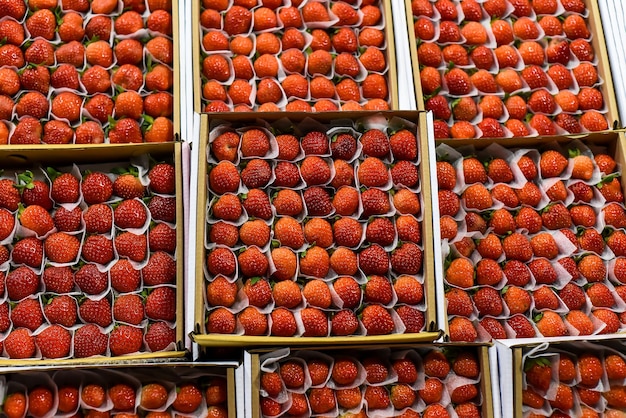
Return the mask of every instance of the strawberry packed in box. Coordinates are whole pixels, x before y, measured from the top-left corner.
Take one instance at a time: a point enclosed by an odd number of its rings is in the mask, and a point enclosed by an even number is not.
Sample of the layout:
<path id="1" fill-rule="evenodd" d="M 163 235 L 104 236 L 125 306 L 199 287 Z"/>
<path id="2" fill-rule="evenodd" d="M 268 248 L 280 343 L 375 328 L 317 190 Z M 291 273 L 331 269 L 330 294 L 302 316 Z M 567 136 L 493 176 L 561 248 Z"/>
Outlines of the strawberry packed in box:
<path id="1" fill-rule="evenodd" d="M 599 36 L 591 32 L 589 25 L 590 12 L 584 0 L 461 0 L 436 0 L 411 0 L 421 86 L 425 109 L 433 111 L 435 119 L 435 136 L 440 138 L 517 137 L 552 135 L 605 130 L 609 128 L 607 98 L 602 91 L 604 81 L 598 71 L 599 55 L 603 52 L 594 48 L 593 36 Z"/>
<path id="2" fill-rule="evenodd" d="M 472 147 L 455 150 L 445 145 L 437 147 L 437 170 L 441 236 L 445 261 L 445 296 L 450 338 L 454 341 L 468 341 L 510 338 L 552 337 L 615 333 L 624 328 L 626 305 L 626 217 L 619 167 L 604 147 L 588 148 L 578 140 L 561 147 L 554 142 L 539 149 L 507 149 L 495 144 L 477 153 Z"/>
<path id="3" fill-rule="evenodd" d="M 199 32 L 196 36 L 201 37 L 202 109 L 207 112 L 242 111 L 280 111 L 386 110 L 392 106 L 390 67 L 396 64 L 392 61 L 393 41 L 388 38 L 391 16 L 386 16 L 385 2 L 378 0 L 351 0 L 331 2 L 326 0 L 202 0 Z"/>
<path id="4" fill-rule="evenodd" d="M 461 350 L 455 347 L 441 348 L 430 347 L 414 349 L 356 350 L 349 352 L 333 352 L 301 351 L 289 356 L 283 350 L 260 356 L 260 408 L 262 416 L 271 417 L 280 415 L 292 417 L 300 416 L 385 417 L 420 417 L 429 418 L 455 416 L 460 418 L 479 417 L 483 415 L 483 405 L 490 400 L 481 391 L 482 372 L 479 350 L 474 347 L 466 347 Z"/>
<path id="5" fill-rule="evenodd" d="M 171 351 L 175 348 L 176 296 L 176 224 L 175 169 L 170 163 L 153 163 L 145 156 L 131 163 L 73 166 L 56 169 L 50 167 L 4 172 L 0 181 L 0 283 L 1 287 L 0 322 L 2 357 L 13 359 L 59 359 L 122 355 L 143 352 Z"/>
<path id="6" fill-rule="evenodd" d="M 0 144 L 70 144 L 159 142 L 173 141 L 173 53 L 171 1 L 159 0 L 30 0 L 5 0 L 0 5 L 0 37 L 3 41 L 0 52 Z"/>
<path id="7" fill-rule="evenodd" d="M 522 409 L 525 416 L 532 417 L 563 416 L 622 418 L 626 407 L 626 362 L 623 345 L 610 346 L 587 343 L 579 343 L 575 345 L 567 344 L 538 348 L 524 348 L 522 385 L 520 392 Z"/>
<path id="8" fill-rule="evenodd" d="M 140 367 L 131 369 L 121 369 L 114 371 L 97 369 L 65 370 L 53 372 L 32 372 L 6 375 L 0 381 L 0 387 L 3 393 L 2 407 L 3 415 L 9 418 L 21 418 L 25 416 L 42 417 L 99 417 L 103 416 L 159 418 L 175 416 L 180 417 L 205 417 L 224 418 L 228 417 L 227 400 L 228 390 L 226 377 L 218 370 L 214 374 L 211 369 L 177 367 L 177 369 Z"/>
<path id="9" fill-rule="evenodd" d="M 208 189 L 204 268 L 205 328 L 207 333 L 254 336 L 303 337 L 355 336 L 418 333 L 424 329 L 426 304 L 424 286 L 422 232 L 423 204 L 420 191 L 422 186 L 418 172 L 420 157 L 415 124 L 401 118 L 376 115 L 353 122 L 344 120 L 340 126 L 324 125 L 308 118 L 296 124 L 282 118 L 271 125 L 242 127 L 222 124 L 211 130 L 206 158 L 210 167 L 207 184 Z"/>

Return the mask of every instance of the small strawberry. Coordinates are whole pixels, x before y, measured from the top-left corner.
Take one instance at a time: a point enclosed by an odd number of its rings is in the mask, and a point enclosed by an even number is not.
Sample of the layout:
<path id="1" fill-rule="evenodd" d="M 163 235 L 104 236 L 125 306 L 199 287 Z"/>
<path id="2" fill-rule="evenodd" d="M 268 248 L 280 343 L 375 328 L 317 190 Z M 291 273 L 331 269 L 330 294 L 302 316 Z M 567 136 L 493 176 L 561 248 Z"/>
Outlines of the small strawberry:
<path id="1" fill-rule="evenodd" d="M 103 203 L 110 199 L 113 193 L 113 182 L 106 174 L 99 172 L 89 172 L 84 177 L 81 183 L 81 189 L 85 202 L 89 204 Z"/>
<path id="2" fill-rule="evenodd" d="M 10 359 L 24 359 L 34 357 L 36 349 L 35 342 L 35 336 L 34 338 L 26 328 L 16 328 L 10 332 L 4 341 L 4 348 Z"/>
<path id="3" fill-rule="evenodd" d="M 69 331 L 59 325 L 50 325 L 35 337 L 35 342 L 44 358 L 53 359 L 67 357 L 70 352 L 72 337 Z"/>
<path id="4" fill-rule="evenodd" d="M 478 337 L 477 331 L 473 324 L 469 319 L 461 317 L 455 317 L 450 320 L 448 328 L 451 341 L 470 342 L 474 342 Z"/>
<path id="5" fill-rule="evenodd" d="M 83 259 L 88 262 L 94 262 L 100 264 L 106 264 L 113 260 L 114 255 L 113 248 L 113 241 L 103 235 L 90 235 L 84 241 L 81 254 Z"/>
<path id="6" fill-rule="evenodd" d="M 34 237 L 28 237 L 18 241 L 13 245 L 13 249 L 11 253 L 12 262 L 17 265 L 22 264 L 35 268 L 39 268 L 43 260 L 43 256 L 44 246 L 42 241 Z"/>

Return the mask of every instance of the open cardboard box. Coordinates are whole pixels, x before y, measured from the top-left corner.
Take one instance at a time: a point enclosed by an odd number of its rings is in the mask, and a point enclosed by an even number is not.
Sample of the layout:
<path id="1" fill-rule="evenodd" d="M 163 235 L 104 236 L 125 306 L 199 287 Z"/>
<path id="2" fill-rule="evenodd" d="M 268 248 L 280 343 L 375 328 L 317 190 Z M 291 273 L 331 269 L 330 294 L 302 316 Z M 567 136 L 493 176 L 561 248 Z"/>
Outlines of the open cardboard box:
<path id="1" fill-rule="evenodd" d="M 608 110 L 607 117 L 610 128 L 616 124 L 620 119 L 617 103 L 615 95 L 614 86 L 609 60 L 603 27 L 598 4 L 598 0 L 584 0 L 590 15 L 586 19 L 590 31 L 592 35 L 591 43 L 598 61 L 597 68 L 599 77 L 604 81 L 600 88 Z M 410 50 L 417 102 L 417 110 L 425 110 L 425 103 L 424 96 L 421 85 L 420 72 L 420 66 L 417 56 L 418 41 L 413 28 L 414 24 L 413 14 L 410 0 L 404 0 L 406 11 Z"/>
<path id="2" fill-rule="evenodd" d="M 301 353 L 309 351 L 321 351 L 324 355 L 358 357 L 371 353 L 379 356 L 382 348 L 363 345 L 352 346 L 306 347 L 294 349 L 285 348 L 276 350 L 271 348 L 245 351 L 243 364 L 246 382 L 246 393 L 250 396 L 246 401 L 246 412 L 247 416 L 261 417 L 260 402 L 260 385 L 262 361 L 268 356 L 275 357 L 275 353 L 282 357 L 281 361 L 294 357 Z M 497 393 L 498 388 L 497 379 L 497 374 L 493 368 L 494 364 L 493 353 L 490 346 L 478 344 L 440 344 L 436 343 L 400 344 L 391 343 L 383 349 L 389 349 L 391 353 L 413 350 L 421 355 L 435 348 L 444 349 L 453 349 L 457 348 L 464 351 L 472 351 L 476 353 L 480 366 L 480 380 L 479 384 L 482 401 L 480 405 L 481 417 L 496 417 L 493 400 Z"/>
<path id="3" fill-rule="evenodd" d="M 554 142 L 564 146 L 578 139 L 588 146 L 596 146 L 606 148 L 607 152 L 612 155 L 617 163 L 621 167 L 622 187 L 626 195 L 626 184 L 623 180 L 626 163 L 626 137 L 623 132 L 609 131 L 583 135 L 575 135 L 544 137 L 537 137 L 506 139 L 479 139 L 457 140 L 436 140 L 436 145 L 445 144 L 456 149 L 472 145 L 478 152 L 493 144 L 497 144 L 509 149 L 536 149 L 540 150 L 547 144 Z M 449 336 L 446 298 L 442 287 L 441 292 L 437 293 L 438 323 L 444 324 L 443 330 L 448 340 Z M 445 276 L 444 265 L 445 260 L 440 246 L 434 250 L 438 257 L 435 268 L 440 268 L 440 275 L 442 284 Z M 439 201 L 438 203 L 437 183 L 433 187 L 433 208 L 438 211 Z M 438 220 L 434 225 L 435 242 L 442 242 L 437 240 L 440 228 Z"/>
<path id="4" fill-rule="evenodd" d="M 202 74 L 202 62 L 204 58 L 201 45 L 202 41 L 202 28 L 200 22 L 200 17 L 202 10 L 201 0 L 194 0 L 192 3 L 192 34 L 193 84 L 194 88 L 193 95 L 193 111 L 197 113 L 204 113 L 204 105 L 203 92 L 204 78 Z M 394 33 L 394 24 L 392 16 L 392 1 L 381 0 L 380 3 L 383 10 L 384 30 L 386 42 L 386 56 L 388 67 L 386 75 L 389 94 L 388 102 L 391 110 L 395 110 L 400 109 L 399 104 L 399 97 L 396 52 Z"/>
<path id="5" fill-rule="evenodd" d="M 536 355 L 545 351 L 549 352 L 554 349 L 559 349 L 572 354 L 583 351 L 601 349 L 605 347 L 613 348 L 622 353 L 624 349 L 623 343 L 624 339 L 623 335 L 604 335 L 588 336 L 584 340 L 579 337 L 545 338 L 540 338 L 524 340 L 498 340 L 495 345 L 497 352 L 498 371 L 501 387 L 500 394 L 503 418 L 520 418 L 524 417 L 522 399 L 524 362 L 525 356 L 530 351 L 536 350 Z"/>
<path id="6" fill-rule="evenodd" d="M 64 166 L 114 163 L 112 164 L 128 165 L 131 159 L 148 154 L 155 158 L 173 161 L 176 171 L 176 195 L 177 205 L 176 212 L 177 226 L 176 230 L 177 238 L 176 256 L 177 262 L 176 283 L 176 347 L 175 351 L 147 352 L 115 357 L 106 357 L 102 356 L 78 359 L 73 358 L 56 360 L 48 359 L 31 359 L 21 360 L 0 358 L 0 366 L 5 367 L 35 366 L 39 367 L 48 366 L 90 365 L 105 364 L 109 365 L 129 361 L 143 362 L 158 359 L 183 358 L 186 354 L 184 340 L 184 324 L 185 306 L 183 300 L 184 279 L 183 275 L 184 261 L 183 252 L 184 248 L 183 215 L 184 200 L 183 195 L 183 175 L 181 151 L 183 145 L 177 141 L 168 143 L 129 145 L 94 144 L 85 146 L 73 145 L 38 145 L 21 147 L 9 146 L 0 147 L 0 161 L 2 161 L 2 169 L 32 169 L 38 166 L 50 166 L 57 167 Z"/>
<path id="7" fill-rule="evenodd" d="M 202 115 L 199 154 L 197 199 L 195 273 L 195 330 L 192 336 L 194 342 L 203 347 L 246 346 L 295 346 L 323 344 L 335 345 L 374 344 L 384 344 L 405 342 L 434 341 L 439 335 L 435 313 L 435 280 L 432 230 L 429 226 L 434 223 L 430 203 L 433 178 L 429 174 L 434 172 L 434 160 L 431 153 L 434 148 L 430 146 L 426 129 L 425 114 L 413 111 L 391 111 L 387 112 L 332 112 L 316 114 L 290 113 L 279 112 L 263 114 L 261 120 L 271 124 L 286 118 L 295 124 L 309 118 L 326 125 L 341 126 L 369 116 L 380 115 L 388 119 L 395 117 L 401 118 L 416 124 L 419 151 L 421 156 L 419 171 L 421 182 L 422 208 L 422 244 L 424 248 L 423 270 L 426 308 L 425 317 L 425 328 L 423 332 L 411 334 L 398 334 L 370 336 L 326 337 L 284 337 L 207 334 L 205 325 L 206 317 L 205 300 L 206 284 L 204 268 L 206 261 L 205 239 L 207 232 L 206 210 L 208 194 L 207 180 L 209 167 L 207 161 L 208 141 L 211 130 L 225 123 L 229 123 L 236 127 L 252 126 L 260 122 L 258 116 L 243 113 L 217 114 Z"/>
<path id="8" fill-rule="evenodd" d="M 38 384 L 52 382 L 52 380 L 42 380 L 60 373 L 59 382 L 68 381 L 67 375 L 74 379 L 84 372 L 91 377 L 90 373 L 109 380 L 108 384 L 115 384 L 120 382 L 120 377 L 128 376 L 130 382 L 135 382 L 142 386 L 149 383 L 157 382 L 173 389 L 176 383 L 181 381 L 202 382 L 214 377 L 222 377 L 226 379 L 227 391 L 227 401 L 223 406 L 227 408 L 229 418 L 237 417 L 238 402 L 240 397 L 236 395 L 241 392 L 244 383 L 236 376 L 241 373 L 242 365 L 234 361 L 212 362 L 190 362 L 183 360 L 173 359 L 166 361 L 158 360 L 142 363 L 122 362 L 106 365 L 92 365 L 78 368 L 64 364 L 57 364 L 42 366 L 26 371 L 19 367 L 4 367 L 0 373 L 0 391 L 6 395 L 7 383 L 17 378 L 19 382 L 32 388 Z"/>

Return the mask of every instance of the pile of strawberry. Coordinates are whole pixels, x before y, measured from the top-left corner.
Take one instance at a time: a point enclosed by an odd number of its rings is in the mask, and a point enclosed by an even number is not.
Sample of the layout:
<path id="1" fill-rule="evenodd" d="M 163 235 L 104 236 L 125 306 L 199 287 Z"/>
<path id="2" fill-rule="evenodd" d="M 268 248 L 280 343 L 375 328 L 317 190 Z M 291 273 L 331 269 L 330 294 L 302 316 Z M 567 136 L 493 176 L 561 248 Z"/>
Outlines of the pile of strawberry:
<path id="1" fill-rule="evenodd" d="M 383 2 L 379 0 L 304 1 L 300 0 L 202 0 L 201 32 L 195 35 L 201 37 L 202 97 L 204 112 L 240 111 L 280 111 L 387 110 L 391 101 L 387 73 L 389 69 L 388 56 L 389 47 L 385 38 L 385 29 L 392 16 L 384 16 Z"/>
<path id="2" fill-rule="evenodd" d="M 566 352 L 551 347 L 537 355 L 527 356 L 524 362 L 524 375 L 522 397 L 524 415 L 532 417 L 559 416 L 602 417 L 613 418 L 623 416 L 626 405 L 626 361 L 621 353 L 605 346 L 595 344 L 587 346 L 582 352 L 578 347 Z"/>
<path id="3" fill-rule="evenodd" d="M 170 0 L 29 0 L 7 0 L 0 3 L 0 37 L 3 41 L 0 50 L 0 144 L 69 144 L 163 142 L 173 140 L 173 76 L 172 5 Z"/>
<path id="4" fill-rule="evenodd" d="M 613 158 L 600 148 L 591 151 L 578 141 L 573 141 L 565 150 L 555 145 L 542 151 L 523 149 L 510 151 L 494 144 L 476 157 L 471 149 L 462 155 L 446 145 L 438 147 L 437 173 L 441 236 L 444 241 L 446 298 L 450 337 L 454 342 L 509 338 L 549 337 L 617 333 L 626 324 L 626 215 L 619 169 Z"/>
<path id="5" fill-rule="evenodd" d="M 415 333 L 423 330 L 425 305 L 423 284 L 422 207 L 418 169 L 419 157 L 414 125 L 398 118 L 379 120 L 377 126 L 366 119 L 354 125 L 364 127 L 361 133 L 351 125 L 332 128 L 304 122 L 291 128 L 292 134 L 278 134 L 278 123 L 271 128 L 277 136 L 264 127 L 217 127 L 209 137 L 207 222 L 205 278 L 206 332 L 254 336 L 313 337 Z"/>
<path id="6" fill-rule="evenodd" d="M 283 416 L 330 416 L 363 417 L 368 416 L 391 417 L 416 417 L 431 418 L 456 415 L 460 418 L 481 417 L 480 403 L 485 401 L 480 394 L 481 369 L 475 348 L 465 348 L 461 351 L 454 348 L 432 349 L 408 350 L 358 351 L 354 354 L 305 351 L 282 358 L 271 358 L 272 353 L 264 357 L 261 365 L 260 392 L 260 405 L 263 417 Z"/>
<path id="7" fill-rule="evenodd" d="M 608 129 L 606 102 L 600 89 L 603 82 L 597 71 L 599 51 L 594 51 L 591 40 L 594 35 L 590 32 L 586 19 L 589 13 L 583 0 L 488 0 L 454 0 L 412 0 L 414 29 L 418 45 L 417 52 L 422 90 L 426 109 L 433 111 L 435 119 L 435 134 L 438 138 L 518 137 L 599 131 Z"/>
<path id="8" fill-rule="evenodd" d="M 105 166 L 76 167 L 63 173 L 53 169 L 5 173 L 0 180 L 0 284 L 0 331 L 3 337 L 0 345 L 3 356 L 13 359 L 42 358 L 81 358 L 100 355 L 117 356 L 130 353 L 171 350 L 175 341 L 176 302 L 176 207 L 174 166 L 168 163 L 156 163 L 149 169 L 147 160 L 143 166 L 135 165 L 121 169 Z"/>
<path id="9" fill-rule="evenodd" d="M 9 375 L 3 390 L 5 394 L 2 403 L 3 415 L 9 418 L 21 418 L 25 416 L 104 416 L 131 417 L 160 418 L 173 416 L 182 417 L 205 417 L 224 418 L 228 417 L 227 402 L 228 391 L 226 379 L 221 375 L 185 368 L 177 368 L 175 373 L 167 369 L 142 370 L 134 369 L 123 369 L 114 372 L 92 369 L 29 374 Z"/>

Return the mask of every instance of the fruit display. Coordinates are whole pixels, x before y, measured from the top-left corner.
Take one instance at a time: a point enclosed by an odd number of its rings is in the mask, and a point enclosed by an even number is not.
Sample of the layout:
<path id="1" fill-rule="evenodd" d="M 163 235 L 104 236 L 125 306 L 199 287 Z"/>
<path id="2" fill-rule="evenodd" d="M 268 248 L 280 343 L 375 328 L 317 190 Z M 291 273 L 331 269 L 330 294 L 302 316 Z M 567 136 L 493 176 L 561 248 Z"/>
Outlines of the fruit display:
<path id="1" fill-rule="evenodd" d="M 445 308 L 449 318 L 448 329 L 451 341 L 486 341 L 492 339 L 542 337 L 582 336 L 616 333 L 624 329 L 626 304 L 625 236 L 626 218 L 620 168 L 616 161 L 623 161 L 620 146 L 614 151 L 615 141 L 601 146 L 585 146 L 581 141 L 571 141 L 565 144 L 543 144 L 537 149 L 507 149 L 495 143 L 480 151 L 470 147 L 456 150 L 444 144 L 437 147 L 437 170 L 440 225 L 445 271 Z"/>
<path id="2" fill-rule="evenodd" d="M 206 250 L 197 264 L 197 276 L 203 283 L 198 287 L 199 321 L 214 342 L 251 340 L 242 337 L 262 337 L 253 341 L 271 343 L 271 337 L 364 337 L 420 333 L 428 323 L 425 313 L 431 306 L 424 257 L 428 257 L 432 243 L 423 227 L 431 215 L 425 197 L 430 190 L 421 170 L 428 158 L 419 144 L 416 124 L 394 114 L 375 114 L 339 121 L 331 118 L 324 123 L 302 115 L 268 121 L 249 121 L 233 115 L 228 123 L 212 120 L 205 153 L 200 151 L 201 164 L 209 167 L 206 183 L 201 184 L 200 216 L 206 230 L 198 244 Z M 417 112 L 405 112 L 405 117 L 417 119 Z M 293 343 L 302 344 L 305 339 L 296 338 Z"/>
<path id="3" fill-rule="evenodd" d="M 178 177 L 172 144 L 163 144 L 168 151 L 123 160 L 120 150 L 105 163 L 62 166 L 42 166 L 4 170 L 0 179 L 1 255 L 0 268 L 1 288 L 0 319 L 2 358 L 12 360 L 41 359 L 79 359 L 96 356 L 114 357 L 140 353 L 143 357 L 170 356 L 180 338 L 177 287 L 180 275 L 177 221 Z M 56 155 L 46 151 L 46 160 L 81 161 L 81 153 L 57 148 Z M 96 161 L 103 161 L 105 152 L 95 152 Z"/>
<path id="4" fill-rule="evenodd" d="M 379 417 L 419 417 L 430 418 L 452 416 L 462 418 L 492 416 L 491 393 L 484 381 L 490 376 L 485 347 L 462 347 L 449 345 L 443 348 L 431 346 L 374 350 L 370 348 L 345 351 L 299 351 L 290 354 L 284 350 L 259 355 L 260 371 L 255 383 L 258 390 L 253 396 L 263 417 L 283 416 L 288 417 L 306 416 Z"/>
<path id="5" fill-rule="evenodd" d="M 406 0 L 410 29 L 417 41 L 412 44 L 413 63 L 418 93 L 418 106 L 434 112 L 436 138 L 523 137 L 585 133 L 606 130 L 618 118 L 611 77 L 597 6 L 583 0 L 489 0 L 485 1 L 467 0 Z"/>
<path id="6" fill-rule="evenodd" d="M 197 72 L 196 111 L 213 112 L 285 111 L 384 110 L 397 107 L 397 91 L 395 71 L 395 53 L 389 2 L 374 0 L 355 1 L 299 0 L 198 0 L 199 24 L 194 31 L 194 40 L 197 45 Z"/>
<path id="7" fill-rule="evenodd" d="M 623 345 L 597 341 L 599 342 L 578 344 L 572 343 L 555 344 L 539 349 L 533 346 L 521 349 L 523 369 L 515 371 L 520 375 L 520 387 L 516 394 L 516 408 L 523 411 L 524 416 L 535 417 L 553 416 L 608 417 L 622 417 L 626 406 L 626 390 L 624 386 L 626 375 L 626 359 L 623 354 Z"/>
<path id="8" fill-rule="evenodd" d="M 186 367 L 137 367 L 130 369 L 106 370 L 94 368 L 66 370 L 50 372 L 28 372 L 5 375 L 0 383 L 4 395 L 1 406 L 4 415 L 8 418 L 65 416 L 70 417 L 140 417 L 150 418 L 181 417 L 201 417 L 224 418 L 229 416 L 228 402 L 229 394 L 234 394 L 234 388 L 229 386 L 225 370 L 219 368 L 197 367 L 192 368 Z"/>
<path id="9" fill-rule="evenodd" d="M 3 41 L 0 50 L 0 144 L 22 145 L 27 144 L 78 144 L 160 142 L 172 141 L 174 136 L 174 59 L 175 55 L 172 25 L 172 2 L 168 0 L 29 0 L 6 0 L 0 6 L 0 37 Z"/>

